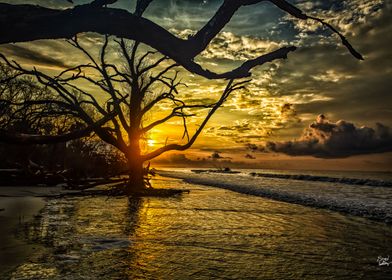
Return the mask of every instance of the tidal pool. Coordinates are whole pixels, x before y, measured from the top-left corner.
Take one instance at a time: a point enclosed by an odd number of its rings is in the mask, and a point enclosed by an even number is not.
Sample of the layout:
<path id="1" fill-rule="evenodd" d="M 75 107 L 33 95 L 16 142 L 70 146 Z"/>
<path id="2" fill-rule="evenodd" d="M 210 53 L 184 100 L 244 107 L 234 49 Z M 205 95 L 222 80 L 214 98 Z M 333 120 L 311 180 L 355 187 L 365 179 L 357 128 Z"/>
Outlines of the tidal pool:
<path id="1" fill-rule="evenodd" d="M 154 181 L 155 187 L 170 187 L 190 189 L 191 193 L 172 198 L 145 198 L 137 199 L 93 197 L 50 199 L 38 217 L 18 228 L 18 236 L 41 246 L 28 260 L 20 264 L 11 274 L 11 279 L 385 279 L 392 278 L 392 266 L 378 266 L 377 257 L 392 255 L 392 227 L 362 218 L 348 216 L 326 210 L 320 210 L 215 188 L 188 184 L 177 179 L 159 178 Z"/>

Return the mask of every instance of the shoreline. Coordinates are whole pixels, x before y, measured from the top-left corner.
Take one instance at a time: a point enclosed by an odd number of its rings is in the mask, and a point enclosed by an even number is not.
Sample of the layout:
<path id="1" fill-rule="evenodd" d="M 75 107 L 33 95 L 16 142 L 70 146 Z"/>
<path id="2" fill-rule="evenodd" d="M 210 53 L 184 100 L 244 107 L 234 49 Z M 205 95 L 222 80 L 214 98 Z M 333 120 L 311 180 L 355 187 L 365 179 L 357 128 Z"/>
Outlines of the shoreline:
<path id="1" fill-rule="evenodd" d="M 258 177 L 253 177 L 246 178 L 255 181 L 259 180 L 260 185 L 258 187 L 246 185 L 246 181 L 238 176 L 232 175 L 225 175 L 234 178 L 233 182 L 228 183 L 227 180 L 222 180 L 222 174 L 216 175 L 211 175 L 199 176 L 195 174 L 175 171 L 165 171 L 161 170 L 157 172 L 160 176 L 181 179 L 188 183 L 221 188 L 244 194 L 262 197 L 274 200 L 320 209 L 324 209 L 377 221 L 392 225 L 392 210 L 389 205 L 378 205 L 376 201 L 367 202 L 366 196 L 358 197 L 352 196 L 342 193 L 342 197 L 337 198 L 333 197 L 327 192 L 325 194 L 305 192 L 298 191 L 294 188 L 274 187 L 265 185 L 264 181 L 269 178 Z M 274 178 L 272 180 L 283 180 Z M 325 185 L 329 182 L 323 182 Z M 302 185 L 299 182 L 298 186 Z M 380 186 L 375 189 L 380 189 Z"/>
<path id="2" fill-rule="evenodd" d="M 43 255 L 39 250 L 11 274 L 16 279 L 136 279 L 212 279 L 219 278 L 242 279 L 244 274 L 253 279 L 320 279 L 343 278 L 348 275 L 357 278 L 365 274 L 374 280 L 391 273 L 388 268 L 378 267 L 376 259 L 378 255 L 387 256 L 391 243 L 391 228 L 384 224 L 358 218 L 352 218 L 333 212 L 251 196 L 214 187 L 203 187 L 178 180 L 159 176 L 153 183 L 156 188 L 172 187 L 192 190 L 189 194 L 174 198 L 164 198 L 150 197 L 138 198 L 91 196 L 78 198 L 66 197 L 49 199 L 36 224 L 29 224 L 34 233 L 33 238 L 48 248 Z M 45 226 L 41 226 L 41 221 L 45 221 Z"/>
<path id="3" fill-rule="evenodd" d="M 31 221 L 45 207 L 47 201 L 44 197 L 40 197 L 40 195 L 47 194 L 51 194 L 60 190 L 58 188 L 48 187 L 36 187 L 21 186 L 17 187 L 0 187 L 0 207 L 3 211 L 0 211 L 0 238 L 2 242 L 0 246 L 0 271 L 6 275 L 10 273 L 19 265 L 27 260 L 34 252 L 40 248 L 40 245 L 31 243 L 17 235 L 18 228 L 27 222 Z"/>

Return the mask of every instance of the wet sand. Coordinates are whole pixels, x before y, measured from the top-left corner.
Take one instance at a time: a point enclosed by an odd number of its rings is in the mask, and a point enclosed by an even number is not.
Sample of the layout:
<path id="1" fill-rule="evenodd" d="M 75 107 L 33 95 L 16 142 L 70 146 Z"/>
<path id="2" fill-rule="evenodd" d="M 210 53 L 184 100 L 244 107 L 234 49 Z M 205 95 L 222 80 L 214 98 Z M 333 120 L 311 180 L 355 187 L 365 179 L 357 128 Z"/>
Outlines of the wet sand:
<path id="1" fill-rule="evenodd" d="M 38 218 L 28 224 L 24 237 L 48 248 L 45 252 L 38 250 L 27 261 L 20 264 L 13 273 L 14 279 L 216 279 L 388 279 L 392 272 L 392 266 L 378 266 L 377 257 L 391 255 L 392 241 L 392 227 L 362 218 L 343 215 L 331 211 L 307 207 L 234 192 L 228 190 L 185 183 L 179 179 L 159 178 L 154 181 L 154 186 L 190 189 L 191 193 L 171 198 L 136 198 L 128 200 L 124 197 L 75 197 L 50 199 Z"/>
<path id="2" fill-rule="evenodd" d="M 60 193 L 58 192 L 62 189 L 58 187 L 29 187 L 22 186 L 18 187 L 0 187 L 0 241 L 0 271 L 5 275 L 19 264 L 25 261 L 37 250 L 39 250 L 40 245 L 27 242 L 24 238 L 18 237 L 18 233 L 17 229 L 33 219 L 45 205 L 45 199 L 38 196 Z"/>

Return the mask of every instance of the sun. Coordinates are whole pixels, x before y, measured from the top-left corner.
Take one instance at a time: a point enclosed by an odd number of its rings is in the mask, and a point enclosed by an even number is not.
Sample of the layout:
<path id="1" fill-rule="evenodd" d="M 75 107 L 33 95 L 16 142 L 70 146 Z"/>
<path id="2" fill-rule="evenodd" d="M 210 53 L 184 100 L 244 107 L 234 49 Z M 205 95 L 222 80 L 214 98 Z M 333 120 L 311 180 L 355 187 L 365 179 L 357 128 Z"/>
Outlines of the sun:
<path id="1" fill-rule="evenodd" d="M 148 139 L 147 142 L 147 146 L 151 147 L 155 145 L 156 143 L 157 142 L 153 139 Z"/>

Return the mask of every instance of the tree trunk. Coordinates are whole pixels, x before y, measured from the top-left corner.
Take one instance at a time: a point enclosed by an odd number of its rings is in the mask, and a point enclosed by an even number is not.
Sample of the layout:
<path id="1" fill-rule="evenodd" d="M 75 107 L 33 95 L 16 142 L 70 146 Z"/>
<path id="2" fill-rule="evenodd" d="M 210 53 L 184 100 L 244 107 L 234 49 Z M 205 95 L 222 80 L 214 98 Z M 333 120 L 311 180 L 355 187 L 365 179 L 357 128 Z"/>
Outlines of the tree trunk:
<path id="1" fill-rule="evenodd" d="M 127 195 L 131 195 L 133 193 L 143 190 L 145 187 L 144 180 L 143 163 L 140 159 L 140 155 L 139 157 L 134 156 L 134 157 L 128 159 L 129 177 L 129 182 L 126 188 L 126 193 Z"/>
<path id="2" fill-rule="evenodd" d="M 141 152 L 139 143 L 140 139 L 140 135 L 138 132 L 130 133 L 130 139 L 129 137 L 130 143 L 128 149 L 127 157 L 128 165 L 129 183 L 126 189 L 126 195 L 130 195 L 133 193 L 141 191 L 145 188 L 144 180 L 143 167 L 143 162 L 141 159 Z"/>

